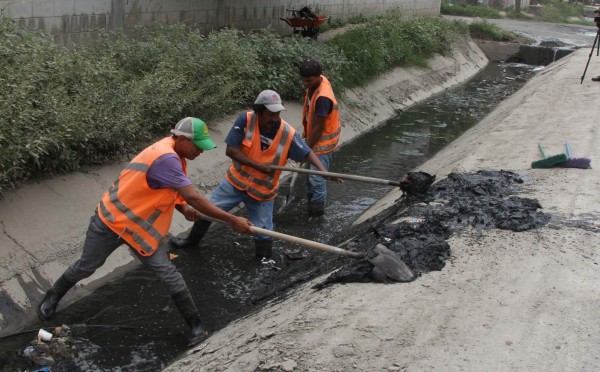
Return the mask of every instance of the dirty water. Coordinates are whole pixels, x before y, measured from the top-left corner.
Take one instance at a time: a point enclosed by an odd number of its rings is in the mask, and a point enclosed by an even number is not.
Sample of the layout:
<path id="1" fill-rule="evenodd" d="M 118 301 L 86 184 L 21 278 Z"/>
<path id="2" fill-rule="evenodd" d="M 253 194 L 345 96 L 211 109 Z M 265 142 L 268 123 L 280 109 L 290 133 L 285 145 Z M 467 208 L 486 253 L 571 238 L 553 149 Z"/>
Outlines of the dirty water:
<path id="1" fill-rule="evenodd" d="M 446 240 L 455 231 L 465 227 L 522 229 L 538 227 L 547 220 L 536 201 L 520 198 L 514 194 L 519 175 L 489 172 L 480 174 L 457 174 L 436 183 L 418 200 L 404 199 L 376 218 L 358 227 L 348 227 L 358 216 L 386 194 L 390 187 L 350 181 L 341 185 L 329 184 L 329 199 L 325 217 L 308 220 L 303 189 L 304 176 L 300 176 L 291 193 L 292 203 L 275 216 L 276 231 L 334 245 L 356 236 L 344 249 L 361 250 L 380 241 L 397 253 L 410 268 L 420 274 L 442 269 L 451 252 Z M 261 263 L 256 261 L 251 237 L 241 236 L 222 226 L 214 226 L 197 249 L 175 251 L 175 262 L 190 288 L 206 327 L 213 331 L 254 310 L 265 300 L 285 293 L 291 287 L 341 266 L 339 271 L 323 280 L 322 285 L 330 285 L 336 282 L 386 280 L 371 272 L 372 266 L 367 261 L 342 257 L 275 241 L 273 260 Z M 114 325 L 130 328 L 118 329 L 106 327 L 74 327 L 71 336 L 77 351 L 72 359 L 60 361 L 51 367 L 51 371 L 136 371 L 159 370 L 185 350 L 185 336 L 188 330 L 159 280 L 148 270 L 139 268 L 104 286 L 86 298 L 58 312 L 52 324 Z M 403 112 L 396 118 L 344 146 L 335 154 L 331 171 L 400 181 L 405 174 L 425 161 L 476 123 L 501 101 L 521 87 L 538 70 L 533 66 L 509 64 L 491 64 L 467 83 L 437 95 Z M 6 371 L 35 371 L 21 353 L 33 338 L 33 333 L 0 340 L 0 363 Z M 47 324 L 37 323 L 31 325 L 32 330 Z M 402 218 L 406 220 L 395 225 L 390 222 Z M 505 224 L 514 220 L 514 226 Z"/>

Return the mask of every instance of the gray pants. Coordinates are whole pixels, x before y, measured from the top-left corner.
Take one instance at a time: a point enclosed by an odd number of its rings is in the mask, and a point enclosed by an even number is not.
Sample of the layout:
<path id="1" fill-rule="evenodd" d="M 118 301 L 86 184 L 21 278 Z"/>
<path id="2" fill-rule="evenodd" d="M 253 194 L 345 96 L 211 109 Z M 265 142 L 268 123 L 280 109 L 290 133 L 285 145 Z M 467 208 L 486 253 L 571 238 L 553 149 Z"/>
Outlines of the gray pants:
<path id="1" fill-rule="evenodd" d="M 105 225 L 96 213 L 95 215 L 91 217 L 90 222 L 86 236 L 81 257 L 66 270 L 63 275 L 69 280 L 75 283 L 90 276 L 100 267 L 104 264 L 109 255 L 113 252 L 120 246 L 127 243 Z M 168 239 L 163 239 L 160 244 L 156 252 L 150 256 L 142 256 L 136 250 L 131 249 L 144 265 L 152 270 L 161 280 L 166 286 L 171 296 L 172 295 L 188 289 L 182 276 L 177 270 L 175 266 L 168 258 Z"/>

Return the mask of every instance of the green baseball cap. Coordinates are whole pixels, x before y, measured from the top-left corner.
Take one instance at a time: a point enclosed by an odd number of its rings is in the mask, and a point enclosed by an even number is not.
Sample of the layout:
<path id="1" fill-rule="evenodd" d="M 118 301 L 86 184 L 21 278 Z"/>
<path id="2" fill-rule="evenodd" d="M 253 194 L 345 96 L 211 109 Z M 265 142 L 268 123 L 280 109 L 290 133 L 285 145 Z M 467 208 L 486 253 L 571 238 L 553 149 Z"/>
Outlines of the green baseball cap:
<path id="1" fill-rule="evenodd" d="M 177 123 L 174 129 L 171 130 L 171 133 L 178 136 L 183 136 L 192 140 L 197 147 L 203 150 L 210 150 L 216 148 L 217 146 L 210 138 L 207 125 L 201 119 L 190 117 L 186 117 Z"/>

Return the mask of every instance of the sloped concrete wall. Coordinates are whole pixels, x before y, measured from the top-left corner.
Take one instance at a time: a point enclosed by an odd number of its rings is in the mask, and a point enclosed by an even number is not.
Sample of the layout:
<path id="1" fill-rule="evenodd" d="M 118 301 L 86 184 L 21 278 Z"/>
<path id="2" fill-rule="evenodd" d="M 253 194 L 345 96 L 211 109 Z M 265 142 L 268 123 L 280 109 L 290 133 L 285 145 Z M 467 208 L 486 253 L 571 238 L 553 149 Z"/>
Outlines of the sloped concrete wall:
<path id="1" fill-rule="evenodd" d="M 10 17 L 31 28 L 45 30 L 55 35 L 56 41 L 66 46 L 77 44 L 89 44 L 93 42 L 98 30 L 111 30 L 122 29 L 126 31 L 132 30 L 136 25 L 149 25 L 155 22 L 175 23 L 179 22 L 194 25 L 204 32 L 228 26 L 243 30 L 263 28 L 269 25 L 282 34 L 291 32 L 291 28 L 281 19 L 292 15 L 286 9 L 298 9 L 308 5 L 318 14 L 325 15 L 333 19 L 346 20 L 354 16 L 378 14 L 392 8 L 398 8 L 408 16 L 439 16 L 440 0 L 330 0 L 316 1 L 228 0 L 221 1 L 213 0 L 18 0 L 0 0 L 0 6 Z"/>

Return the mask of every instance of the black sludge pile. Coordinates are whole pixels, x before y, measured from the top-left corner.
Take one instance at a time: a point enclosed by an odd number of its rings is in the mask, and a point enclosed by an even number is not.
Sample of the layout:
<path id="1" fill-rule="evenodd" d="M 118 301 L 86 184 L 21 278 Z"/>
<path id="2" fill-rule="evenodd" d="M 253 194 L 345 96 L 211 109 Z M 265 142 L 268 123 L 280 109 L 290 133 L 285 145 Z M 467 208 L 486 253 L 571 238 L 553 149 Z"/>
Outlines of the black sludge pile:
<path id="1" fill-rule="evenodd" d="M 433 185 L 425 192 L 408 193 L 386 211 L 364 223 L 359 233 L 353 232 L 354 239 L 348 246 L 349 250 L 364 251 L 378 243 L 383 244 L 398 255 L 412 270 L 419 274 L 442 269 L 451 253 L 451 249 L 447 241 L 451 234 L 469 227 L 477 229 L 489 229 L 494 228 L 510 230 L 518 232 L 533 229 L 544 225 L 550 220 L 549 216 L 541 211 L 541 206 L 537 200 L 518 197 L 516 185 L 524 182 L 517 174 L 506 171 L 480 171 L 476 173 L 452 173 L 446 178 Z M 317 287 L 339 282 L 391 281 L 380 275 L 373 275 L 372 265 L 364 261 L 349 261 Z"/>
<path id="2" fill-rule="evenodd" d="M 397 200 L 394 205 L 358 226 L 350 226 L 334 236 L 328 243 L 351 251 L 368 252 L 378 244 L 382 244 L 395 253 L 417 276 L 423 273 L 442 270 L 451 254 L 451 248 L 446 240 L 453 234 L 470 228 L 481 229 L 493 228 L 523 231 L 543 226 L 550 220 L 549 216 L 541 211 L 541 206 L 537 200 L 517 197 L 518 187 L 523 181 L 517 174 L 506 171 L 480 171 L 476 173 L 454 173 L 432 185 L 433 177 L 422 172 L 409 173 L 405 179 L 418 185 L 403 185 L 404 195 Z M 309 252 L 308 257 L 300 260 L 289 260 L 281 270 L 264 275 L 259 281 L 252 301 L 257 302 L 299 283 L 305 282 L 328 272 L 335 271 L 315 287 L 320 288 L 337 283 L 360 282 L 392 282 L 365 259 L 354 259 L 318 252 Z"/>

